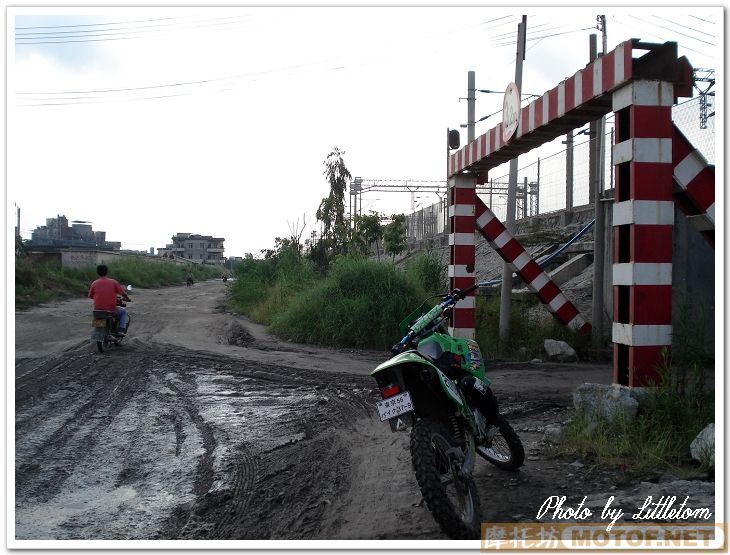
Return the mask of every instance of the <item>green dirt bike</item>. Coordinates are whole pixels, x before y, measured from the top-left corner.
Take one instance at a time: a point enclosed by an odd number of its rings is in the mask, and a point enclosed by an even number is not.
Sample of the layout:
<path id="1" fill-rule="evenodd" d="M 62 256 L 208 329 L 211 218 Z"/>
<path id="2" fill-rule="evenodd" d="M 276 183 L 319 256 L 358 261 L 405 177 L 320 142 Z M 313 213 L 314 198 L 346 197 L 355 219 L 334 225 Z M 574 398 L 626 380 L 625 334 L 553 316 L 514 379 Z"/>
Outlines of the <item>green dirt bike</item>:
<path id="1" fill-rule="evenodd" d="M 428 299 L 399 325 L 404 338 L 392 348 L 393 357 L 376 368 L 371 374 L 377 381 L 383 399 L 376 404 L 381 421 L 388 421 L 393 432 L 411 428 L 410 449 L 416 478 L 427 505 L 442 530 L 453 539 L 479 539 L 481 519 L 479 498 L 472 475 L 477 454 L 501 469 L 516 470 L 524 463 L 524 449 L 518 436 L 499 411 L 497 400 L 489 386 L 491 382 L 486 376 L 484 362 L 477 341 L 452 337 L 447 333 L 446 322 L 455 304 L 475 289 L 477 285 L 463 291 L 456 289 L 449 294 Z M 433 298 L 443 298 L 440 303 L 427 311 L 427 303 Z"/>

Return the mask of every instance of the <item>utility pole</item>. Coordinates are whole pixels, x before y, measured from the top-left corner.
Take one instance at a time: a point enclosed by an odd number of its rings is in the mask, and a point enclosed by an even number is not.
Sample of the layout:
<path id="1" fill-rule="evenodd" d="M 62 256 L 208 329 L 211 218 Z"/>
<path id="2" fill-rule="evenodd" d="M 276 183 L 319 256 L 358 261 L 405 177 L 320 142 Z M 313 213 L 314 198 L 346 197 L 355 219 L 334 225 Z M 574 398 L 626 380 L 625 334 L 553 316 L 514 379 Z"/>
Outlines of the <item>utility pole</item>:
<path id="1" fill-rule="evenodd" d="M 512 266 L 506 261 L 503 266 L 500 308 L 499 335 L 502 342 L 506 342 L 509 336 L 509 324 L 511 303 L 512 281 Z M 507 202 L 507 209 L 505 227 L 510 233 L 514 235 L 518 162 L 518 158 L 514 157 L 510 162 L 509 180 Z M 522 83 L 522 63 L 525 57 L 526 27 L 526 15 L 522 15 L 522 20 L 518 27 L 518 32 L 516 58 L 515 83 L 517 87 L 517 94 L 521 95 Z"/>
<path id="2" fill-rule="evenodd" d="M 597 125 L 596 121 L 591 121 L 589 125 L 589 166 L 588 170 L 589 176 L 589 204 L 593 204 L 595 199 L 595 189 L 593 185 L 596 173 L 596 153 L 595 148 L 597 132 Z M 597 37 L 594 33 L 589 36 L 589 63 L 594 62 L 597 57 Z"/>
<path id="3" fill-rule="evenodd" d="M 573 195 L 574 177 L 573 173 L 574 169 L 574 133 L 572 129 L 566 136 L 566 141 L 563 143 L 566 144 L 566 210 L 572 210 L 573 206 Z"/>
<path id="4" fill-rule="evenodd" d="M 595 170 L 595 178 L 594 213 L 595 217 L 594 238 L 594 265 L 592 311 L 592 346 L 599 349 L 603 343 L 604 280 L 605 234 L 605 215 L 602 201 L 604 188 L 605 170 L 605 116 L 597 121 L 597 132 L 595 148 L 596 155 Z M 606 55 L 607 47 L 605 16 L 598 16 L 599 30 L 603 30 L 602 55 Z"/>
<path id="5" fill-rule="evenodd" d="M 468 143 L 471 143 L 475 138 L 475 71 L 468 71 L 468 92 L 467 99 L 468 117 L 467 121 Z"/>

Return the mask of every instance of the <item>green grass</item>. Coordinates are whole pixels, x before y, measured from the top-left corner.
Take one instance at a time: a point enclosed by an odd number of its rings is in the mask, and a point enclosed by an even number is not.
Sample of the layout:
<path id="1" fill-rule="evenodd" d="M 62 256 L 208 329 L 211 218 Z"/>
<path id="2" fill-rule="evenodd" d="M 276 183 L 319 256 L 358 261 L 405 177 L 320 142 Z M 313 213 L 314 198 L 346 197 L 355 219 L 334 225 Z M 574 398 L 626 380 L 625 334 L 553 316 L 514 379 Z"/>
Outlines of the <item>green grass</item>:
<path id="1" fill-rule="evenodd" d="M 389 262 L 371 261 L 356 255 L 337 258 L 325 277 L 320 276 L 309 259 L 296 257 L 284 252 L 263 260 L 246 259 L 234 269 L 236 279 L 227 305 L 233 310 L 245 314 L 255 321 L 268 325 L 274 334 L 299 342 L 352 347 L 387 348 L 398 340 L 398 323 L 420 304 L 427 295 L 428 288 L 443 288 L 439 283 L 439 272 L 431 260 L 416 262 L 404 273 Z"/>
<path id="2" fill-rule="evenodd" d="M 705 371 L 696 365 L 689 369 L 682 370 L 666 361 L 661 369 L 659 382 L 651 388 L 651 393 L 641 404 L 636 418 L 630 421 L 623 419 L 610 423 L 604 421 L 590 422 L 584 413 L 576 411 L 575 416 L 568 425 L 556 450 L 557 454 L 582 458 L 604 467 L 623 466 L 629 473 L 642 474 L 669 471 L 680 477 L 697 475 L 698 465 L 691 460 L 689 445 L 700 431 L 708 424 L 714 421 L 714 395 L 705 386 Z M 709 470 L 705 465 L 698 469 L 704 472 Z"/>
<path id="3" fill-rule="evenodd" d="M 233 272 L 236 279 L 233 283 L 227 305 L 232 310 L 246 315 L 256 322 L 268 325 L 272 323 L 273 318 L 287 307 L 289 302 L 316 281 L 316 274 L 310 261 L 286 254 L 262 260 L 247 259 L 236 265 Z"/>
<path id="4" fill-rule="evenodd" d="M 96 267 L 72 268 L 65 268 L 53 263 L 38 263 L 27 257 L 15 257 L 15 299 L 16 309 L 24 309 L 54 300 L 61 300 L 86 295 L 91 282 L 97 278 Z M 220 268 L 207 265 L 179 265 L 172 262 L 146 260 L 142 257 L 120 257 L 119 261 L 108 262 L 109 271 L 108 275 L 124 285 L 130 284 L 134 287 L 149 288 L 184 283 L 188 270 L 192 271 L 195 281 L 205 280 L 220 274 Z"/>
<path id="5" fill-rule="evenodd" d="M 296 297 L 280 312 L 274 316 L 271 328 L 273 332 L 297 342 L 364 348 L 386 349 L 399 340 L 398 323 L 422 302 L 423 290 L 416 286 L 392 264 L 359 258 L 344 258 L 337 261 L 327 277 L 313 284 Z"/>

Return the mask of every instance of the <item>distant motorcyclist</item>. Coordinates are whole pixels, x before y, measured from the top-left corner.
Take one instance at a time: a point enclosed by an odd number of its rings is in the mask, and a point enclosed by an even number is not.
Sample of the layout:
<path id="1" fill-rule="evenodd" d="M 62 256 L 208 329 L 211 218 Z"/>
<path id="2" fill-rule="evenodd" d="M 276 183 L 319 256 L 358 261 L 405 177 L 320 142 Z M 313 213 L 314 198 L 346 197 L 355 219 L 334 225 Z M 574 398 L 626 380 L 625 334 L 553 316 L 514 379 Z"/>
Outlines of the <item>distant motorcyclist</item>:
<path id="1" fill-rule="evenodd" d="M 188 270 L 186 278 L 186 283 L 187 287 L 188 287 L 192 286 L 194 282 L 192 272 Z"/>
<path id="2" fill-rule="evenodd" d="M 114 313 L 118 320 L 118 335 L 125 335 L 127 330 L 128 316 L 125 308 L 117 305 L 117 295 L 121 296 L 124 300 L 129 301 L 130 299 L 125 290 L 116 280 L 107 277 L 108 268 L 105 264 L 97 265 L 97 273 L 100 277 L 92 283 L 89 289 L 88 297 L 93 299 L 94 310 L 105 310 Z"/>

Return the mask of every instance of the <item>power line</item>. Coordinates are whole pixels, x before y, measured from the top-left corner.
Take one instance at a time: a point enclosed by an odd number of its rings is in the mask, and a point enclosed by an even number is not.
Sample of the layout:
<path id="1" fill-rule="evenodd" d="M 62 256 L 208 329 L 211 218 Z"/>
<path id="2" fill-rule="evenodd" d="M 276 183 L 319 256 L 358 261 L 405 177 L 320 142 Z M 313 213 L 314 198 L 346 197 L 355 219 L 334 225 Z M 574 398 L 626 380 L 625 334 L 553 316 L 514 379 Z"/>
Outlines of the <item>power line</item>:
<path id="1" fill-rule="evenodd" d="M 701 34 L 706 35 L 712 38 L 716 38 L 714 34 L 701 31 L 692 27 L 687 26 L 659 16 L 653 15 L 651 16 L 658 19 L 678 26 Z"/>
<path id="2" fill-rule="evenodd" d="M 658 24 L 647 21 L 630 14 L 629 13 L 629 17 L 636 19 L 641 22 L 649 24 L 669 31 L 673 33 L 677 33 L 678 34 L 714 47 L 714 44 L 691 36 Z"/>
<path id="3" fill-rule="evenodd" d="M 220 83 L 254 77 L 258 77 L 310 67 L 328 62 L 324 60 L 279 68 L 226 77 L 214 78 L 192 81 L 134 87 L 101 89 L 54 91 L 41 92 L 37 91 L 19 91 L 15 94 L 22 96 L 32 96 L 34 100 L 46 101 L 46 104 L 26 104 L 26 106 L 43 105 L 60 105 L 60 103 L 47 103 L 51 101 L 86 100 L 101 99 L 106 98 L 110 100 L 137 100 L 167 98 L 164 96 L 138 97 L 128 96 L 124 98 L 114 98 L 111 93 L 132 93 L 138 91 L 150 91 L 177 87 L 196 86 Z M 192 93 L 186 92 L 180 94 L 170 95 L 166 97 L 181 96 Z M 81 104 L 84 102 L 66 102 L 66 104 Z M 66 95 L 88 95 L 84 96 L 70 97 Z M 36 98 L 42 96 L 48 98 Z"/>
<path id="4" fill-rule="evenodd" d="M 16 45 L 59 44 L 91 42 L 96 42 L 145 38 L 167 32 L 173 31 L 221 27 L 226 26 L 235 26 L 246 20 L 230 21 L 225 21 L 232 18 L 219 18 L 224 20 L 217 23 L 215 19 L 201 22 L 192 22 L 176 24 L 172 26 L 151 26 L 137 30 L 109 29 L 103 31 L 64 36 L 28 37 L 16 37 Z M 64 33 L 86 33 L 83 31 L 63 32 Z"/>
<path id="5" fill-rule="evenodd" d="M 664 37 L 656 33 L 653 33 L 645 28 L 635 26 L 630 23 L 620 20 L 612 15 L 611 19 L 618 24 L 631 28 L 638 31 L 642 33 L 646 33 L 650 36 L 655 37 L 662 41 L 666 42 L 669 40 Z M 684 49 L 707 57 L 714 58 L 714 56 L 709 55 L 705 53 L 689 47 L 681 43 L 677 43 Z"/>
<path id="6" fill-rule="evenodd" d="M 694 15 L 691 15 L 690 13 L 689 17 L 691 17 L 695 19 L 697 19 L 706 23 L 714 25 L 716 23 L 713 21 L 707 20 Z"/>
<path id="7" fill-rule="evenodd" d="M 113 25 L 145 22 L 167 20 L 177 19 L 168 17 L 166 18 L 160 18 L 141 20 L 134 20 L 122 22 L 111 22 L 101 23 L 85 24 L 67 25 L 45 26 L 16 27 L 16 30 L 19 29 L 25 30 L 30 29 L 48 29 L 59 28 L 82 27 L 92 26 Z"/>
<path id="8" fill-rule="evenodd" d="M 541 40 L 552 37 L 557 36 L 578 32 L 586 30 L 592 30 L 594 27 L 588 27 L 584 28 L 578 29 L 563 32 L 550 34 L 539 37 L 526 38 L 526 41 Z M 516 41 L 511 41 L 511 42 L 495 45 L 495 47 L 501 47 L 513 45 L 516 45 Z"/>

